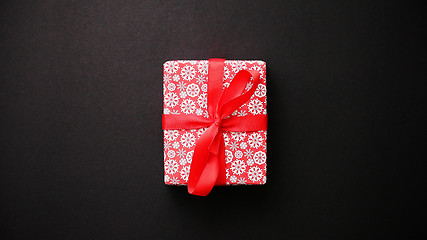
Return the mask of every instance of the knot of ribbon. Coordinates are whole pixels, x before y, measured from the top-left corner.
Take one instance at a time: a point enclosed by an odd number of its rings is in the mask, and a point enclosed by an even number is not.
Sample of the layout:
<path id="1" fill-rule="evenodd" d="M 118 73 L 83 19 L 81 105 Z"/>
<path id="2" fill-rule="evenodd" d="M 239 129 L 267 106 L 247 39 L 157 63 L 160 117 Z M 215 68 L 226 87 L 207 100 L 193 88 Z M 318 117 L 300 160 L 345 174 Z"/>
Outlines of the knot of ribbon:
<path id="1" fill-rule="evenodd" d="M 187 185 L 189 193 L 194 195 L 205 196 L 210 192 L 215 185 L 219 186 L 226 185 L 225 156 L 225 146 L 222 131 L 238 131 L 236 132 L 267 130 L 267 115 L 261 115 L 245 116 L 239 117 L 230 115 L 249 100 L 254 93 L 259 83 L 260 74 L 256 71 L 250 71 L 242 70 L 238 72 L 231 82 L 228 88 L 223 90 L 223 75 L 225 59 L 210 59 L 208 69 L 208 95 L 207 103 L 209 118 L 193 115 L 175 115 L 163 114 L 162 119 L 163 130 L 190 129 L 207 128 L 196 142 L 190 169 Z M 245 92 L 246 86 L 251 87 Z"/>

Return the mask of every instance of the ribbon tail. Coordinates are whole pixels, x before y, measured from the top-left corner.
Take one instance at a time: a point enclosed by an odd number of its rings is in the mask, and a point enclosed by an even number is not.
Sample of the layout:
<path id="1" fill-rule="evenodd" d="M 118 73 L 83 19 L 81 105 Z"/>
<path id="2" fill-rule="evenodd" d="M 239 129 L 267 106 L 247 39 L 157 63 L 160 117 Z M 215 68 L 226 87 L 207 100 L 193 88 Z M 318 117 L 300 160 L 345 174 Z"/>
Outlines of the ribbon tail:
<path id="1" fill-rule="evenodd" d="M 225 154 L 225 144 L 224 140 L 223 135 L 224 134 L 220 133 L 220 142 L 219 149 L 217 157 L 218 157 L 217 160 L 219 168 L 219 170 L 217 180 L 215 184 L 217 186 L 222 186 L 226 185 L 226 177 Z"/>
<path id="2" fill-rule="evenodd" d="M 218 127 L 215 125 L 213 125 L 207 129 L 205 133 L 202 134 L 197 143 L 194 151 L 193 158 L 190 169 L 190 173 L 187 185 L 189 193 L 195 195 L 202 196 L 206 196 L 211 190 L 215 184 L 217 180 L 219 172 L 218 155 L 213 154 L 209 151 L 209 147 L 216 135 L 220 133 Z"/>

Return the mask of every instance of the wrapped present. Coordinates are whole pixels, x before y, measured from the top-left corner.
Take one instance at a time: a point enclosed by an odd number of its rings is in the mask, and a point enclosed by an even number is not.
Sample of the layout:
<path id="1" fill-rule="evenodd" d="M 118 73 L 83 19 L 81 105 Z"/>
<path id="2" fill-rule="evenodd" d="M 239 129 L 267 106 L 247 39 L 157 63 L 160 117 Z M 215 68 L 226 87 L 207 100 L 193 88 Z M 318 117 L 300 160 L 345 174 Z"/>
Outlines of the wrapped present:
<path id="1" fill-rule="evenodd" d="M 189 194 L 206 196 L 215 185 L 261 185 L 266 183 L 266 151 L 267 123 L 266 88 L 266 64 L 262 61 L 211 59 L 207 60 L 184 61 L 180 60 L 164 62 L 163 98 L 164 164 L 164 182 L 169 185 L 187 185 Z"/>

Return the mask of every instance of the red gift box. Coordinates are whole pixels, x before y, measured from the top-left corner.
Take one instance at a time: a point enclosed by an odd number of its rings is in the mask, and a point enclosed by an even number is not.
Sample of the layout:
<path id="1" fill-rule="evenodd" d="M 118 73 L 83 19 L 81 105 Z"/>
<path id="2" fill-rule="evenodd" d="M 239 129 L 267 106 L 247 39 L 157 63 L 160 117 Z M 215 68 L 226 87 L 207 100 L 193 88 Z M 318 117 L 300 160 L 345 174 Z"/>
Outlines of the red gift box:
<path id="1" fill-rule="evenodd" d="M 218 161 L 218 176 L 214 185 L 261 185 L 266 183 L 266 141 L 267 129 L 266 86 L 266 63 L 262 61 L 232 60 L 217 60 L 217 62 L 210 60 L 196 60 L 188 61 L 178 60 L 165 62 L 163 66 L 163 94 L 164 164 L 164 182 L 169 185 L 187 185 L 190 174 L 195 185 L 202 184 L 206 175 L 210 175 L 213 170 L 206 168 L 199 169 L 199 173 L 191 172 L 195 165 L 194 161 L 201 161 L 199 155 L 204 155 L 203 151 L 208 152 L 209 150 L 197 150 L 198 158 L 193 160 L 193 156 L 196 146 L 203 140 L 199 140 L 210 126 L 218 125 L 218 132 L 216 138 L 212 132 L 211 142 L 222 141 L 212 139 L 223 139 L 223 150 L 218 142 L 219 154 L 216 149 L 209 154 L 210 158 L 206 157 L 206 164 L 211 161 Z M 215 77 L 222 81 L 222 89 L 217 89 L 217 98 L 226 98 L 233 89 L 225 91 L 228 87 L 236 89 L 240 81 L 241 90 L 235 90 L 239 96 L 248 93 L 247 101 L 240 105 L 228 116 L 223 117 L 222 120 L 215 119 L 215 107 L 210 109 L 209 104 L 213 106 L 218 104 L 216 111 L 220 111 L 220 103 L 225 101 L 217 100 L 213 104 L 214 99 Z M 247 132 L 245 126 L 241 127 L 242 131 L 228 131 L 234 128 L 227 128 L 227 119 L 237 119 L 239 124 L 248 125 Z M 199 127 L 204 124 L 181 123 L 194 118 L 206 124 L 202 127 Z M 258 129 L 248 122 L 258 122 L 263 122 Z M 211 190 L 209 188 L 205 194 L 199 194 L 191 192 L 189 187 L 189 192 L 197 195 L 205 195 Z M 211 160 L 212 154 L 218 154 L 218 158 Z M 239 79 L 230 87 L 230 85 L 235 77 Z M 242 86 L 245 76 L 248 80 Z M 257 77 L 257 87 L 253 85 Z M 221 152 L 225 155 L 221 162 Z M 211 149 L 213 144 L 207 146 Z M 223 178 L 220 182 L 221 174 Z"/>

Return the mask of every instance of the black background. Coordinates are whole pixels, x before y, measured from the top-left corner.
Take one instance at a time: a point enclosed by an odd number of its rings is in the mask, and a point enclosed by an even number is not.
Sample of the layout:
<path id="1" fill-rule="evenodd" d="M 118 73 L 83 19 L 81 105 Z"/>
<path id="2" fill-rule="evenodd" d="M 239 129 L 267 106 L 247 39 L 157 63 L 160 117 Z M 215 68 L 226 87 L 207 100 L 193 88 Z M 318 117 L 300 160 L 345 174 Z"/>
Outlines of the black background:
<path id="1" fill-rule="evenodd" d="M 9 239 L 185 239 L 278 239 L 358 239 L 392 237 L 413 238 L 418 236 L 417 216 L 422 216 L 417 193 L 426 190 L 416 186 L 422 179 L 422 169 L 417 167 L 418 154 L 426 145 L 426 139 L 416 140 L 423 129 L 420 115 L 426 111 L 422 100 L 426 52 L 421 36 L 426 25 L 423 9 L 411 2 L 375 1 L 281 1 L 209 1 L 202 3 L 191 1 L 1 1 L 1 20 L 1 233 Z M 269 131 L 268 136 L 268 181 L 265 186 L 217 187 L 205 198 L 188 195 L 185 187 L 168 187 L 163 184 L 163 147 L 161 125 L 162 101 L 162 64 L 168 59 L 207 59 L 211 57 L 234 59 L 260 59 L 267 62 Z"/>

